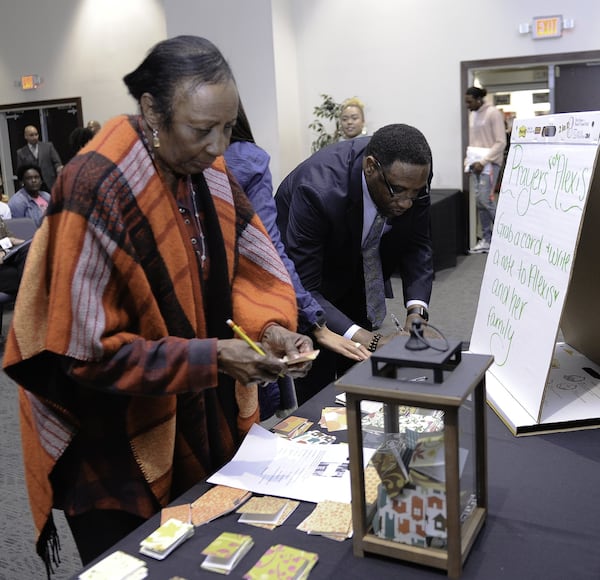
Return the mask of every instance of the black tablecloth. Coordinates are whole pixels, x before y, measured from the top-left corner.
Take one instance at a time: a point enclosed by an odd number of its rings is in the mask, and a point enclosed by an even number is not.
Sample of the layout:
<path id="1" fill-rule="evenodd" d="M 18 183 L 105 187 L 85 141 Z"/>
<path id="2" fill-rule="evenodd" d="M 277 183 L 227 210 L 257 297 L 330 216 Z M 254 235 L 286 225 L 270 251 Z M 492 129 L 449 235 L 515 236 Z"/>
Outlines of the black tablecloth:
<path id="1" fill-rule="evenodd" d="M 600 429 L 515 438 L 492 411 L 488 409 L 489 512 L 486 523 L 466 561 L 462 577 L 466 580 L 578 580 L 582 579 L 599 580 L 600 574 Z M 237 523 L 238 514 L 230 514 L 196 529 L 195 535 L 162 562 L 141 556 L 148 564 L 150 580 L 167 580 L 177 575 L 191 580 L 197 578 L 218 578 L 217 574 L 200 570 L 201 551 L 222 531 L 246 533 L 253 537 L 255 545 L 228 578 L 240 579 L 271 544 L 282 543 L 319 553 L 319 561 L 310 574 L 310 579 L 386 579 L 419 580 L 444 578 L 444 571 L 375 556 L 356 558 L 352 552 L 352 541 L 337 542 L 318 536 L 310 536 L 294 528 L 314 509 L 314 504 L 303 503 L 282 526 L 271 531 Z M 320 417 L 322 407 L 334 405 L 335 387 L 329 386 L 294 413 L 313 419 Z M 155 516 L 113 548 L 137 555 L 139 542 L 159 525 L 159 517 Z M 202 482 L 173 503 L 193 501 L 211 486 Z"/>

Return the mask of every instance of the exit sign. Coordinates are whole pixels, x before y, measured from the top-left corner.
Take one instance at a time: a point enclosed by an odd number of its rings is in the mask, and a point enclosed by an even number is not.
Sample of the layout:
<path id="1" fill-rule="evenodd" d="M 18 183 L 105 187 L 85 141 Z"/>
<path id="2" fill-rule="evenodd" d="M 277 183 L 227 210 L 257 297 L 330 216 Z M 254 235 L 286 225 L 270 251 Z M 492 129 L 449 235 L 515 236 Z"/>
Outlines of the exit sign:
<path id="1" fill-rule="evenodd" d="M 561 15 L 555 16 L 537 17 L 533 19 L 532 39 L 538 39 L 553 38 L 562 36 L 562 27 L 563 19 Z"/>
<path id="2" fill-rule="evenodd" d="M 39 75 L 27 75 L 21 77 L 21 86 L 22 90 L 33 90 L 37 89 L 40 84 L 40 79 Z"/>

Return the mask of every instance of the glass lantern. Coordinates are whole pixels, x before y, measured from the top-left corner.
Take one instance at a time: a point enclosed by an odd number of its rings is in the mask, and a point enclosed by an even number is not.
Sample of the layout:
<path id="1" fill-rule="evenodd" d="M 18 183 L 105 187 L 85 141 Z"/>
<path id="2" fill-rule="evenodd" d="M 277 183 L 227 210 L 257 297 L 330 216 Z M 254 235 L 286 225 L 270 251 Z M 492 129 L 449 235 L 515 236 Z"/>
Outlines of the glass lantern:
<path id="1" fill-rule="evenodd" d="M 372 553 L 446 570 L 449 577 L 460 578 L 463 564 L 485 520 L 487 512 L 487 462 L 485 374 L 493 360 L 493 356 L 461 353 L 461 344 L 431 338 L 423 350 L 411 350 L 411 337 L 398 336 L 374 353 L 370 359 L 355 366 L 335 383 L 337 391 L 345 391 L 352 493 L 353 550 L 356 557 Z M 375 450 L 364 469 L 364 449 Z"/>

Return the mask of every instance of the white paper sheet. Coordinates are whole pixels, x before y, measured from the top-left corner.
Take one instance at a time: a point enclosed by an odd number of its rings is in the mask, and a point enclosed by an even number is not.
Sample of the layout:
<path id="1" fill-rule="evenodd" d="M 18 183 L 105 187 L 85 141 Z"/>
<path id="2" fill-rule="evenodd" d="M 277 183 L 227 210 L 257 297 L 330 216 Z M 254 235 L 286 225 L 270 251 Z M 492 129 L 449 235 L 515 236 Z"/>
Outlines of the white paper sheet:
<path id="1" fill-rule="evenodd" d="M 348 446 L 342 443 L 328 445 L 296 443 L 276 435 L 257 425 L 253 425 L 238 451 L 232 460 L 208 479 L 209 483 L 225 485 L 264 494 L 317 503 L 326 500 L 351 503 L 351 497 Z M 373 448 L 363 450 L 365 464 L 369 461 L 374 452 Z"/>

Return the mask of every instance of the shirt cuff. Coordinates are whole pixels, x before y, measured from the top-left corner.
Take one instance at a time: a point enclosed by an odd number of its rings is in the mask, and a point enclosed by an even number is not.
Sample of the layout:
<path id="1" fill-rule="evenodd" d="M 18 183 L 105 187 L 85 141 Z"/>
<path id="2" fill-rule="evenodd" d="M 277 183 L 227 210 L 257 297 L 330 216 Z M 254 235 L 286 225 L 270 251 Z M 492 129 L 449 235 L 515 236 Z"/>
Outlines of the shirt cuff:
<path id="1" fill-rule="evenodd" d="M 412 306 L 422 306 L 426 309 L 428 310 L 429 308 L 427 303 L 421 300 L 416 300 L 412 299 L 414 300 L 408 300 L 406 304 L 406 309 L 408 309 Z"/>
<path id="2" fill-rule="evenodd" d="M 343 334 L 344 338 L 351 339 L 356 332 L 362 328 L 358 325 L 354 324 Z"/>

